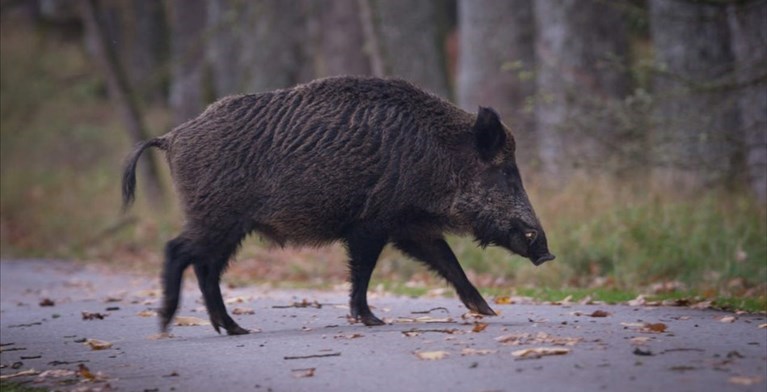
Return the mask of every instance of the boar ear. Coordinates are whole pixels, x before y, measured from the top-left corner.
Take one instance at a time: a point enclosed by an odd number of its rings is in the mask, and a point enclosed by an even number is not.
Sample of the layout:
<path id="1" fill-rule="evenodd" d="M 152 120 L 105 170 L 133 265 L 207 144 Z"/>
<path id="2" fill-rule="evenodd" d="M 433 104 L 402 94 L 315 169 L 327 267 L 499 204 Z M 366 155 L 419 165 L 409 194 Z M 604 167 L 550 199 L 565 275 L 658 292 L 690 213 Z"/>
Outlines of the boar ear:
<path id="1" fill-rule="evenodd" d="M 473 128 L 476 145 L 482 159 L 487 160 L 492 160 L 501 150 L 506 142 L 507 135 L 504 127 L 501 122 L 498 114 L 491 108 L 486 108 L 480 106 L 478 110 L 477 118 Z"/>

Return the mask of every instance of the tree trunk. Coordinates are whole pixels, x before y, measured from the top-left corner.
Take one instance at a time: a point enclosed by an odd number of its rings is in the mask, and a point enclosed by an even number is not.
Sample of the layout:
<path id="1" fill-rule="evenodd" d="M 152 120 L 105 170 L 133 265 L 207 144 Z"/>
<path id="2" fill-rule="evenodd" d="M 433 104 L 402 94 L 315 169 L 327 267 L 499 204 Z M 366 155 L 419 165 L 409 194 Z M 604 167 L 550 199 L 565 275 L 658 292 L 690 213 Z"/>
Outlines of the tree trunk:
<path id="1" fill-rule="evenodd" d="M 142 120 L 141 114 L 127 78 L 118 61 L 115 53 L 107 38 L 105 29 L 99 18 L 98 4 L 96 0 L 81 0 L 81 6 L 82 18 L 86 27 L 87 37 L 106 80 L 109 92 L 125 123 L 130 139 L 134 143 L 138 143 L 149 138 Z M 142 158 L 144 163 L 142 176 L 145 180 L 150 203 L 153 207 L 158 208 L 162 204 L 163 194 L 155 159 L 151 154 L 145 154 Z"/>
<path id="2" fill-rule="evenodd" d="M 379 38 L 385 76 L 399 77 L 411 81 L 432 92 L 443 97 L 450 97 L 446 74 L 446 66 L 443 50 L 444 36 L 440 36 L 437 26 L 437 7 L 440 3 L 433 0 L 377 0 L 370 2 L 376 34 Z"/>
<path id="3" fill-rule="evenodd" d="M 604 169 L 610 150 L 608 146 L 616 144 L 609 115 L 599 115 L 600 111 L 626 96 L 630 86 L 626 65 L 628 36 L 619 2 L 605 2 L 597 0 L 542 0 L 534 2 L 537 34 L 536 38 L 538 103 L 536 109 L 536 128 L 541 162 L 546 178 L 557 184 L 562 184 L 580 169 Z"/>
<path id="4" fill-rule="evenodd" d="M 767 1 L 751 1 L 731 6 L 729 11 L 729 24 L 732 36 L 731 41 L 736 63 L 736 69 L 740 89 L 736 91 L 744 143 L 744 152 L 749 184 L 757 198 L 763 204 L 767 203 Z"/>
<path id="5" fill-rule="evenodd" d="M 348 75 L 365 75 L 371 73 L 370 63 L 364 51 L 365 41 L 361 20 L 358 0 L 336 0 L 322 3 L 318 8 L 320 25 L 318 33 L 320 37 L 318 51 L 317 76 Z"/>
<path id="6" fill-rule="evenodd" d="M 532 102 L 535 94 L 535 65 L 533 4 L 526 0 L 460 0 L 459 4 L 459 54 L 457 96 L 459 105 L 466 110 L 474 112 L 479 105 L 494 107 L 502 116 L 513 131 L 517 145 L 517 159 L 526 167 L 536 166 L 537 156 L 535 137 L 535 122 Z"/>
<path id="7" fill-rule="evenodd" d="M 208 47 L 208 57 L 212 65 L 214 90 L 217 97 L 235 93 L 250 93 L 288 87 L 313 78 L 313 61 L 306 55 L 313 49 L 307 46 L 312 44 L 307 39 L 307 2 L 300 0 L 269 0 L 247 1 L 225 0 L 209 0 L 210 19 L 207 25 L 212 37 Z"/>
<path id="8" fill-rule="evenodd" d="M 655 129 L 652 136 L 656 158 L 664 167 L 654 175 L 663 184 L 673 185 L 676 189 L 698 190 L 716 183 L 720 183 L 733 173 L 734 166 L 733 161 L 740 140 L 737 107 L 731 90 L 722 86 L 732 82 L 734 71 L 734 60 L 730 45 L 730 37 L 725 4 L 705 3 L 671 0 L 651 0 L 650 4 L 650 28 L 655 50 L 655 65 L 658 70 L 654 82 L 656 100 Z"/>
<path id="9" fill-rule="evenodd" d="M 171 66 L 170 103 L 172 111 L 172 120 L 175 127 L 197 116 L 202 110 L 206 103 L 203 84 L 205 67 L 204 54 L 205 43 L 206 9 L 207 5 L 205 0 L 188 0 L 181 2 L 169 2 L 171 37 Z"/>

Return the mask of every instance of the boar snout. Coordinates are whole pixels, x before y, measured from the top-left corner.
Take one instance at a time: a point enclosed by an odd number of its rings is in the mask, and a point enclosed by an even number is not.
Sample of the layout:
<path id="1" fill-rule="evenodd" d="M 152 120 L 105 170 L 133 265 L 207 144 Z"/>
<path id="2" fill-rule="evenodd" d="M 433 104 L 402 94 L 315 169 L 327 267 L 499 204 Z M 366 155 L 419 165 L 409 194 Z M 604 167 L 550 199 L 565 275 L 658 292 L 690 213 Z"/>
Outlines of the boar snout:
<path id="1" fill-rule="evenodd" d="M 538 266 L 548 261 L 555 259 L 555 255 L 551 254 L 549 251 L 545 234 L 543 231 L 530 230 L 524 234 L 528 242 L 528 257 L 534 265 Z"/>

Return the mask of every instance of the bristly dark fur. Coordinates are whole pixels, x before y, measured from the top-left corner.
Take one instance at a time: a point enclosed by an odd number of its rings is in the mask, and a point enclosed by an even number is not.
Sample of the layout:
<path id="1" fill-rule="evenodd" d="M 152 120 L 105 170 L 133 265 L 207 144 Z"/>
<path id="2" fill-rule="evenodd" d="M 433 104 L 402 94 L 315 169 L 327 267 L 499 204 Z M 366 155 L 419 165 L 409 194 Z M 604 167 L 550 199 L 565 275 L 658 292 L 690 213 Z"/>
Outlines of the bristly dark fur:
<path id="1" fill-rule="evenodd" d="M 497 244 L 535 260 L 549 257 L 544 234 L 524 193 L 514 159 L 514 139 L 492 109 L 482 108 L 475 116 L 402 80 L 355 77 L 326 78 L 289 89 L 223 98 L 209 107 L 202 114 L 161 137 L 140 145 L 129 158 L 123 178 L 123 196 L 126 207 L 133 200 L 136 160 L 147 147 L 165 148 L 173 179 L 184 208 L 186 222 L 183 232 L 167 245 L 164 277 L 165 299 L 162 324 L 166 329 L 177 307 L 182 271 L 193 264 L 215 329 L 223 326 L 229 334 L 246 333 L 227 314 L 217 286 L 223 269 L 245 235 L 255 231 L 280 244 L 321 244 L 341 240 L 347 247 L 352 278 L 351 314 L 368 325 L 381 323 L 369 310 L 366 299 L 367 285 L 381 249 L 388 241 L 442 275 L 455 286 L 462 300 L 470 309 L 489 315 L 493 312 L 468 280 L 442 237 L 445 232 L 474 234 L 483 244 Z M 525 230 L 537 232 L 537 246 L 525 238 Z"/>

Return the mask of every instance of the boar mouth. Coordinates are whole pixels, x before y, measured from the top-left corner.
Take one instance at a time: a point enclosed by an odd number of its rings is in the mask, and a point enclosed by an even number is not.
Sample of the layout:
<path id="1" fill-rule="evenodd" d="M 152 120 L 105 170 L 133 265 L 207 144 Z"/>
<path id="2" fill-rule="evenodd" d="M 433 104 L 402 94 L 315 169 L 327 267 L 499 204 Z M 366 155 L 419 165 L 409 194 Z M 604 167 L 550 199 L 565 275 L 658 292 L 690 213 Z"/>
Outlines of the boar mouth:
<path id="1" fill-rule="evenodd" d="M 549 253 L 548 253 L 544 255 L 536 258 L 531 257 L 530 259 L 535 266 L 538 266 L 548 261 L 555 260 L 556 256 Z"/>

